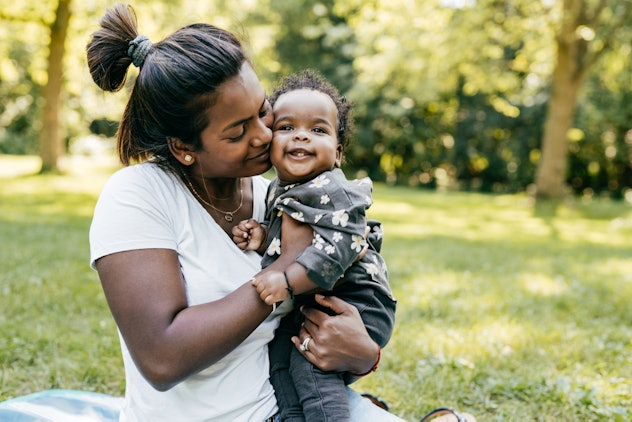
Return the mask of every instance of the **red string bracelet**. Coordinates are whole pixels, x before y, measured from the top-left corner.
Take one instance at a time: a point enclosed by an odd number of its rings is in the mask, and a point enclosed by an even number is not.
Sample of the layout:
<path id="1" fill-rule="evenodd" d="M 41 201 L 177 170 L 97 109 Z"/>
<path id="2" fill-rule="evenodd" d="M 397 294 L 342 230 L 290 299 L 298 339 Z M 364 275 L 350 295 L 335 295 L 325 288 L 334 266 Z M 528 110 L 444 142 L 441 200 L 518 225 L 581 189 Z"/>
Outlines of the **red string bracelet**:
<path id="1" fill-rule="evenodd" d="M 351 376 L 358 377 L 362 377 L 376 371 L 380 362 L 381 356 L 381 349 L 378 345 L 378 355 L 377 359 L 375 363 L 367 372 L 360 374 L 358 374 L 350 373 Z"/>

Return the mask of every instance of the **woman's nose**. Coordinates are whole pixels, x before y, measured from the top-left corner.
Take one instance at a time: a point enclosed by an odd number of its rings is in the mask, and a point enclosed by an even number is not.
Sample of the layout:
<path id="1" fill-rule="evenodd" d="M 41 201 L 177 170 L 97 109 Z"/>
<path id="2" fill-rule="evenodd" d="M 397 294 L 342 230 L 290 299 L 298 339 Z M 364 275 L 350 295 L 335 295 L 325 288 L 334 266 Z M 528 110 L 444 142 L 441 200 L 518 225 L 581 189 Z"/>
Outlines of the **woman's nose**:
<path id="1" fill-rule="evenodd" d="M 258 123 L 256 128 L 256 132 L 252 138 L 251 142 L 254 146 L 258 146 L 272 142 L 272 130 L 269 126 L 268 122 L 264 119 L 258 119 L 257 121 Z"/>

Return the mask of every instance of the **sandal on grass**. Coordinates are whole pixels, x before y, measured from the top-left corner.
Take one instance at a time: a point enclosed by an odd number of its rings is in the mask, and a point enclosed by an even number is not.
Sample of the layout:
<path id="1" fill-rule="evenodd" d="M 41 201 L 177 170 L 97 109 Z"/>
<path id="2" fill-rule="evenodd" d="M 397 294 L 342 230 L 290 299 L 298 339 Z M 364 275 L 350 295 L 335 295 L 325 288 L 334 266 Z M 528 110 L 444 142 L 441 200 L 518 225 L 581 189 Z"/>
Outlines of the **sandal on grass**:
<path id="1" fill-rule="evenodd" d="M 420 422 L 430 421 L 435 418 L 446 415 L 451 415 L 456 417 L 456 422 L 468 422 L 468 419 L 467 419 L 455 410 L 445 407 L 444 407 L 434 409 L 425 415 L 420 419 Z"/>
<path id="2" fill-rule="evenodd" d="M 389 411 L 389 407 L 387 403 L 375 396 L 371 394 L 368 393 L 364 393 L 360 395 L 370 400 L 372 403 L 381 408 L 387 411 Z"/>

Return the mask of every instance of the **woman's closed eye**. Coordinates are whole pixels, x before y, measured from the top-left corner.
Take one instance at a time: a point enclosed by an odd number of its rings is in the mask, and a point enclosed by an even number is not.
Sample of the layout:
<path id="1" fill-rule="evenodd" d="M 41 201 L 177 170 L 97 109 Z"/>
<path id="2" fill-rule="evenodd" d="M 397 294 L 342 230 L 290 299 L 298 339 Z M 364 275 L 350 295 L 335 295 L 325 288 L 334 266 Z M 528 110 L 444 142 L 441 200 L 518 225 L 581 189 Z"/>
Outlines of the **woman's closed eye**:
<path id="1" fill-rule="evenodd" d="M 244 136 L 246 132 L 245 126 L 244 128 L 243 126 L 242 129 L 241 134 L 235 137 L 231 137 L 228 139 L 232 142 L 236 142 L 242 139 Z"/>
<path id="2" fill-rule="evenodd" d="M 266 102 L 261 110 L 259 114 L 259 118 L 261 118 L 261 119 L 267 116 L 271 113 L 272 109 L 271 105 L 266 101 Z"/>

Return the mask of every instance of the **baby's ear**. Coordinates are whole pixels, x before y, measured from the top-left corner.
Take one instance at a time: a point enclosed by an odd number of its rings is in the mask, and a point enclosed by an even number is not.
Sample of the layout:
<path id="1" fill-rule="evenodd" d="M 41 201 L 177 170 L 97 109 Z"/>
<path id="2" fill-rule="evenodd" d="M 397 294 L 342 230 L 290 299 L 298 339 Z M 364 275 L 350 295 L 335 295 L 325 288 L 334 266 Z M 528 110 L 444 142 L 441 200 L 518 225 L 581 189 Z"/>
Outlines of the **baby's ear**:
<path id="1" fill-rule="evenodd" d="M 337 146 L 336 154 L 335 167 L 340 168 L 343 155 L 344 148 L 343 145 L 339 144 Z"/>

